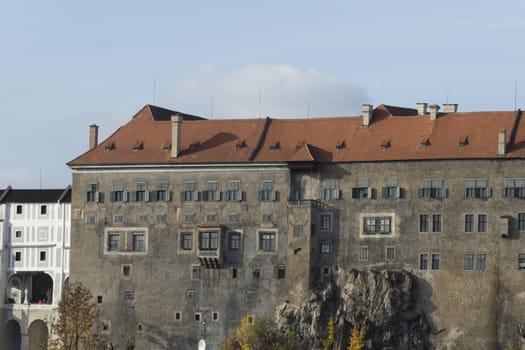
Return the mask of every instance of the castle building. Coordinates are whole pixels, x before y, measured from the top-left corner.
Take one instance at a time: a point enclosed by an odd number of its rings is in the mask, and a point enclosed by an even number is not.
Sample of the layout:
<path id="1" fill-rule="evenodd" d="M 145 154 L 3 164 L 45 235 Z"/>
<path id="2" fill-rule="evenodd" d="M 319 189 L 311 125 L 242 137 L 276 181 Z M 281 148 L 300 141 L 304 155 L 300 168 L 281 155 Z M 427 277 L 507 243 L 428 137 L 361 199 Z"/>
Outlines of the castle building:
<path id="1" fill-rule="evenodd" d="M 0 293 L 1 307 L 0 318 L 2 326 L 0 341 L 0 348 L 10 350 L 42 349 L 46 347 L 49 334 L 47 323 L 57 316 L 57 309 L 65 288 L 67 288 L 69 273 L 69 249 L 71 188 L 61 189 L 13 189 L 9 187 L 0 191 Z"/>
<path id="2" fill-rule="evenodd" d="M 71 233 L 71 279 L 85 283 L 92 291 L 100 308 L 99 330 L 115 345 L 135 344 L 138 349 L 191 349 L 203 338 L 211 349 L 220 349 L 223 339 L 235 329 L 244 315 L 272 317 L 278 304 L 299 305 L 307 299 L 311 290 L 328 283 L 340 283 L 349 269 L 405 270 L 417 277 L 417 308 L 424 312 L 432 328 L 432 342 L 436 347 L 492 349 L 505 345 L 515 334 L 525 312 L 525 205 L 525 125 L 520 111 L 498 112 L 459 112 L 456 104 L 440 106 L 420 103 L 414 108 L 363 105 L 361 116 L 299 119 L 233 119 L 211 120 L 147 105 L 103 142 L 98 143 L 98 126 L 90 126 L 90 150 L 68 163 L 73 173 Z"/>

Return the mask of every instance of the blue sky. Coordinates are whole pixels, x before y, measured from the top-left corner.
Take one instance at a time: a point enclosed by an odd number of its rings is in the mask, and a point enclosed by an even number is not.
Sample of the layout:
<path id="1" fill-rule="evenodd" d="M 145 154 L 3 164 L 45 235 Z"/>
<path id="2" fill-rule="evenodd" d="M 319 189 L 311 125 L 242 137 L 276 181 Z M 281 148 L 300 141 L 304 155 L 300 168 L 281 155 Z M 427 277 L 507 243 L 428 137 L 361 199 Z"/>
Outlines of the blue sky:
<path id="1" fill-rule="evenodd" d="M 362 103 L 414 106 L 416 102 L 459 103 L 459 111 L 482 110 L 513 110 L 517 83 L 517 107 L 525 108 L 525 46 L 523 42 L 525 31 L 525 2 L 519 0 L 499 1 L 314 1 L 88 1 L 0 1 L 0 189 L 10 184 L 16 188 L 64 187 L 71 182 L 71 173 L 65 164 L 88 149 L 88 124 L 100 124 L 100 140 L 104 139 L 147 103 L 207 117 L 289 117 L 358 115 Z"/>

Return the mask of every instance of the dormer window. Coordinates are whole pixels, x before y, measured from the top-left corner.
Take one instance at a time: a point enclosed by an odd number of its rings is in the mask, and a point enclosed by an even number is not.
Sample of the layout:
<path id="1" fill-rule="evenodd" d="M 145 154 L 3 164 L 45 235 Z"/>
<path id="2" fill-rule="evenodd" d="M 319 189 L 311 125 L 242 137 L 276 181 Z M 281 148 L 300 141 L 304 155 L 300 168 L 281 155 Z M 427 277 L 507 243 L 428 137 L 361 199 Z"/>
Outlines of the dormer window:
<path id="1" fill-rule="evenodd" d="M 112 142 L 107 144 L 106 145 L 104 149 L 106 151 L 110 151 L 115 149 L 116 147 L 115 148 L 115 144 L 116 143 Z"/>
<path id="2" fill-rule="evenodd" d="M 141 141 L 136 141 L 136 142 L 132 148 L 133 151 L 136 152 L 142 149 L 143 149 L 143 142 Z"/>
<path id="3" fill-rule="evenodd" d="M 269 145 L 269 150 L 276 150 L 280 149 L 280 142 L 278 141 L 275 142 Z"/>
<path id="4" fill-rule="evenodd" d="M 469 144 L 468 137 L 464 137 L 462 138 L 458 141 L 458 145 L 459 147 L 463 147 Z"/>
<path id="5" fill-rule="evenodd" d="M 336 150 L 341 150 L 346 148 L 346 144 L 345 141 L 342 141 L 336 145 Z"/>

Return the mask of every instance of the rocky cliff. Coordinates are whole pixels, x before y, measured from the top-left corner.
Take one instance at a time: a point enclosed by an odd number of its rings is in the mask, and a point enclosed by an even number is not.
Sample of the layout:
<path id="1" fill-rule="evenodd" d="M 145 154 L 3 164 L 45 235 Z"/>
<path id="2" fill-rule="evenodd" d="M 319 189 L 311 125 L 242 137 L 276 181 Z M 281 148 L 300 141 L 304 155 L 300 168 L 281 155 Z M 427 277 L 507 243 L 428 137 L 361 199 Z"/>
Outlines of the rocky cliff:
<path id="1" fill-rule="evenodd" d="M 429 341 L 430 327 L 423 312 L 418 310 L 415 298 L 416 281 L 414 276 L 404 271 L 376 271 L 372 270 L 364 271 L 351 270 L 320 289 L 312 293 L 307 301 L 300 305 L 282 304 L 277 311 L 277 317 L 279 326 L 282 330 L 293 329 L 299 340 L 301 349 L 321 349 L 323 341 L 326 337 L 327 322 L 330 317 L 334 318 L 336 324 L 335 349 L 345 349 L 348 343 L 349 335 L 354 326 L 366 330 L 365 342 L 368 349 L 432 349 Z"/>

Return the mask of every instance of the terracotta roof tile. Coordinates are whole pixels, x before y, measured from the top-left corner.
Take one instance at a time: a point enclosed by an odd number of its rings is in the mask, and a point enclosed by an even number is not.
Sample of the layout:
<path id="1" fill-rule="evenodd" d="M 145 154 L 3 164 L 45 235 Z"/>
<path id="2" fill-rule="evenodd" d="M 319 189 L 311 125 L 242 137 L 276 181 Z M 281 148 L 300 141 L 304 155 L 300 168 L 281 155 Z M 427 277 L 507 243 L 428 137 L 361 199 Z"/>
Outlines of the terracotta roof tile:
<path id="1" fill-rule="evenodd" d="M 372 121 L 368 128 L 361 126 L 361 117 L 338 117 L 303 119 L 231 119 L 209 120 L 181 113 L 183 117 L 181 151 L 176 159 L 171 157 L 171 115 L 179 113 L 147 105 L 125 125 L 96 147 L 68 163 L 70 166 L 89 165 L 161 164 L 231 163 L 266 162 L 346 162 L 477 158 L 497 158 L 498 131 L 507 130 L 507 142 L 514 140 L 507 148 L 507 157 L 525 157 L 525 126 L 516 112 L 473 112 L 439 113 L 435 121 L 430 120 L 430 115 L 418 115 L 415 109 L 381 105 L 374 110 Z M 141 143 L 143 148 L 137 147 L 133 152 L 133 147 Z"/>

